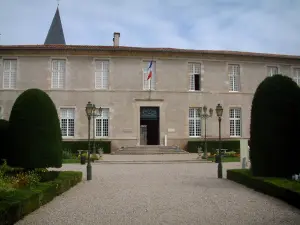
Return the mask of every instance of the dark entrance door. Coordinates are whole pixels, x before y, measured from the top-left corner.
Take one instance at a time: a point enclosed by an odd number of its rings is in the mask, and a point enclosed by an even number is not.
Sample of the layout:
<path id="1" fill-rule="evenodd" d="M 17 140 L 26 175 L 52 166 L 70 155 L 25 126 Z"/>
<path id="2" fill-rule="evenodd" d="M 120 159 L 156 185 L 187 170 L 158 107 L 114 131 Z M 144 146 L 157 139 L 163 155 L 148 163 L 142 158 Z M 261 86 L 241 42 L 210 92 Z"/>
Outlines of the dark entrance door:
<path id="1" fill-rule="evenodd" d="M 159 107 L 140 107 L 140 128 L 142 132 L 141 133 L 141 139 L 145 138 L 144 139 L 141 143 L 141 144 L 152 145 L 159 145 L 159 138 L 160 140 L 159 133 Z"/>

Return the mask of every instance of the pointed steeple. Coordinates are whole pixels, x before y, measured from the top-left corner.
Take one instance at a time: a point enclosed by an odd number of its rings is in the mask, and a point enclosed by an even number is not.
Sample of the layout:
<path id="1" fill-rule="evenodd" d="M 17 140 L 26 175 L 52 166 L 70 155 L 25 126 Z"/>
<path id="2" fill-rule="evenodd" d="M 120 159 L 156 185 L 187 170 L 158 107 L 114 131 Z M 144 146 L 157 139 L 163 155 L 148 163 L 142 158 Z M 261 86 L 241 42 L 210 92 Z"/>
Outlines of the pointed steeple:
<path id="1" fill-rule="evenodd" d="M 59 9 L 57 6 L 57 9 L 53 19 L 47 36 L 45 40 L 44 44 L 61 44 L 65 45 L 66 44 L 64 34 L 60 17 Z"/>

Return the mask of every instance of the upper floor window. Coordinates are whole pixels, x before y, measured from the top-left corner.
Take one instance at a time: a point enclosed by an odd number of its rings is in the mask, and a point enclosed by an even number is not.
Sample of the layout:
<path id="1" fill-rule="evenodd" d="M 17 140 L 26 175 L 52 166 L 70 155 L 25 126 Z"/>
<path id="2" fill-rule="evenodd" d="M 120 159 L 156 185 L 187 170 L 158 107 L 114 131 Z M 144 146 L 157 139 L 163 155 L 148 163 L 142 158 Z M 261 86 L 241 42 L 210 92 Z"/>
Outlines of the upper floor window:
<path id="1" fill-rule="evenodd" d="M 241 135 L 241 108 L 230 108 L 229 111 L 230 129 L 230 136 L 233 137 L 240 137 Z"/>
<path id="2" fill-rule="evenodd" d="M 229 64 L 228 66 L 229 82 L 230 88 L 229 86 L 229 91 L 237 92 L 240 91 L 240 66 L 236 64 Z"/>
<path id="3" fill-rule="evenodd" d="M 278 67 L 276 66 L 268 66 L 267 68 L 268 76 L 272 76 L 278 74 Z"/>
<path id="4" fill-rule="evenodd" d="M 189 90 L 196 91 L 200 91 L 201 89 L 201 64 L 199 63 L 188 63 L 189 82 Z"/>
<path id="5" fill-rule="evenodd" d="M 108 85 L 109 69 L 109 60 L 96 60 L 95 63 L 95 89 L 108 89 Z"/>
<path id="6" fill-rule="evenodd" d="M 189 108 L 189 136 L 192 137 L 200 137 L 201 135 L 201 122 L 200 113 L 199 115 L 200 108 Z"/>
<path id="7" fill-rule="evenodd" d="M 143 64 L 143 90 L 155 90 L 156 86 L 156 81 L 155 83 L 156 77 L 156 62 L 152 60 L 153 61 L 144 61 Z"/>
<path id="8" fill-rule="evenodd" d="M 65 137 L 74 137 L 75 129 L 75 109 L 73 108 L 61 108 L 60 111 L 60 121 L 62 136 Z"/>
<path id="9" fill-rule="evenodd" d="M 3 68 L 3 89 L 15 89 L 16 87 L 17 69 L 17 60 L 15 59 L 7 59 L 3 60 L 3 62 L 4 67 Z"/>
<path id="10" fill-rule="evenodd" d="M 66 71 L 66 60 L 62 59 L 54 59 L 56 60 L 52 60 L 52 75 L 51 84 L 51 88 L 56 89 L 62 89 L 65 87 Z"/>
<path id="11" fill-rule="evenodd" d="M 98 137 L 108 137 L 109 131 L 109 109 L 107 108 L 102 108 L 102 111 L 100 116 L 95 118 L 95 125 L 96 123 L 95 130 L 95 136 Z"/>
<path id="12" fill-rule="evenodd" d="M 299 85 L 300 85 L 300 68 L 294 68 L 293 71 L 293 78 L 295 82 Z"/>

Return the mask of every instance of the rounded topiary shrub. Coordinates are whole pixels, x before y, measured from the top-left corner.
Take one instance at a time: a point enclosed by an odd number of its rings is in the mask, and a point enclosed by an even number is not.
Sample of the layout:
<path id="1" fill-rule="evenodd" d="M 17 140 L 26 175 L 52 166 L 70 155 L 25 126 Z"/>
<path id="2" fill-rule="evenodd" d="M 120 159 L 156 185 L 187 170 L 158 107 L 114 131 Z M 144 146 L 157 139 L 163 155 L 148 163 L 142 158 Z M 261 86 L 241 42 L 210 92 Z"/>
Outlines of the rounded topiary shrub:
<path id="1" fill-rule="evenodd" d="M 3 159 L 7 159 L 7 153 L 9 150 L 9 122 L 7 120 L 1 119 L 0 120 L 0 142 L 1 146 L 0 151 L 0 164 L 4 163 L 3 162 Z"/>
<path id="2" fill-rule="evenodd" d="M 62 139 L 59 120 L 56 108 L 52 100 L 44 91 L 37 89 L 29 89 L 24 92 L 16 99 L 11 112 L 9 121 L 10 125 L 10 133 L 12 137 L 12 151 L 10 151 L 10 155 L 8 161 L 7 160 L 8 165 L 15 167 L 20 167 L 28 169 L 52 167 L 61 167 L 62 163 Z"/>
<path id="3" fill-rule="evenodd" d="M 252 173 L 255 176 L 274 177 L 290 177 L 294 174 L 300 172 L 300 162 L 299 164 L 300 154 L 298 140 L 300 136 L 299 122 L 300 108 L 300 90 L 297 84 L 289 77 L 280 75 L 274 75 L 261 82 L 256 91 L 252 103 L 250 133 L 250 156 Z"/>

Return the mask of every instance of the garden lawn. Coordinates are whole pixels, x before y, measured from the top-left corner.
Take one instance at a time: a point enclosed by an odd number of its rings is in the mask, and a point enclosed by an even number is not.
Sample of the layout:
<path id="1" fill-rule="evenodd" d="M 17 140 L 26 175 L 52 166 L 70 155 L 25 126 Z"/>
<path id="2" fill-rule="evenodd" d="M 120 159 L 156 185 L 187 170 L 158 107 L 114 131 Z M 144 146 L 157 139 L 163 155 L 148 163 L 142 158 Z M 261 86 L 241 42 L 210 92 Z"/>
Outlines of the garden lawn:
<path id="1" fill-rule="evenodd" d="M 240 162 L 240 157 L 222 157 L 222 162 Z M 215 157 L 208 157 L 208 160 L 211 161 L 215 161 Z"/>
<path id="2" fill-rule="evenodd" d="M 77 163 L 75 164 L 80 163 L 80 159 L 76 158 L 72 158 L 74 159 L 63 159 L 63 164 L 68 164 Z"/>

